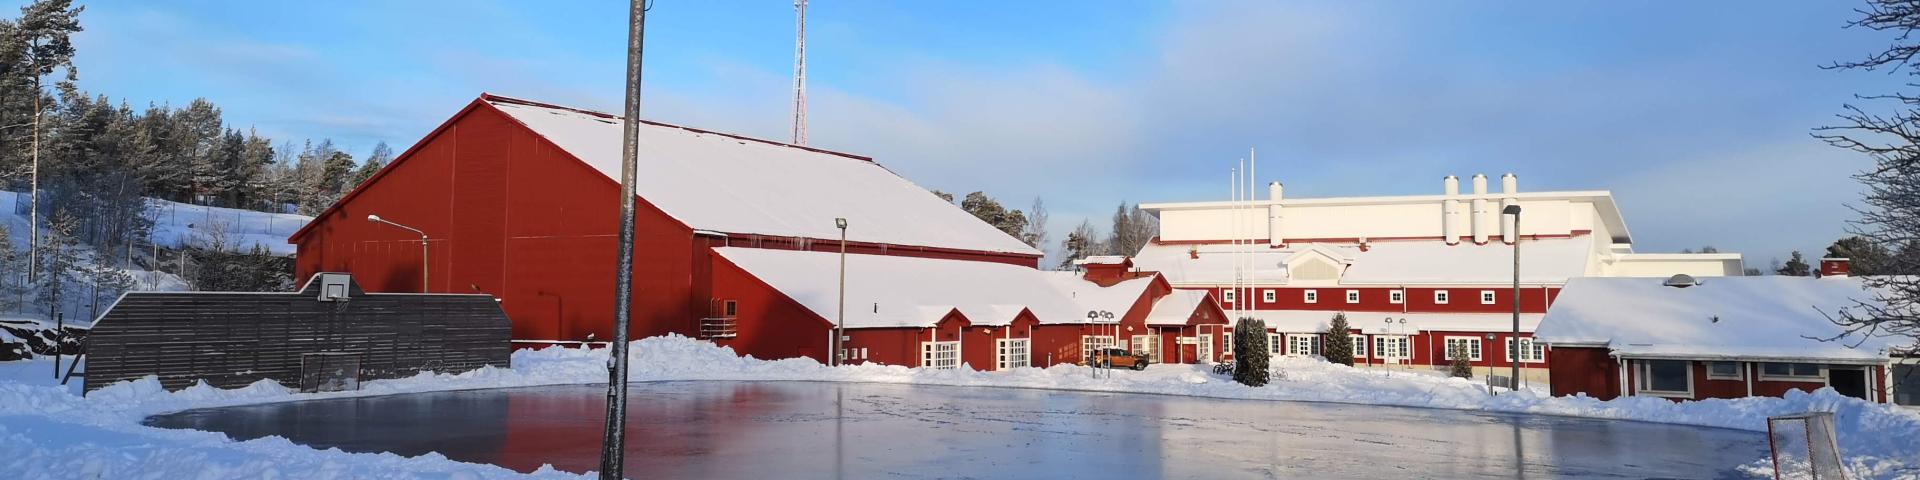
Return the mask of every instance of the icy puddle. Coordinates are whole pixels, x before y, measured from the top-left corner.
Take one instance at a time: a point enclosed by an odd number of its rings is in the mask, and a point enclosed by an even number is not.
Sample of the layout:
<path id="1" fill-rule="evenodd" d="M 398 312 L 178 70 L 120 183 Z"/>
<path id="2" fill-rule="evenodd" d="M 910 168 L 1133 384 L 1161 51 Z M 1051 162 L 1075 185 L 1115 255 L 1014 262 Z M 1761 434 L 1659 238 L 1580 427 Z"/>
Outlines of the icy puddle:
<path id="1" fill-rule="evenodd" d="M 1251 478 L 1736 478 L 1735 466 L 1766 456 L 1764 435 L 1750 432 L 1630 422 L 1406 408 L 993 388 L 793 382 L 667 382 L 634 385 L 630 403 L 627 473 L 631 478 Z M 358 452 L 390 452 L 410 456 L 436 451 L 454 460 L 495 464 L 525 472 L 547 463 L 570 473 L 596 469 L 605 389 L 597 386 L 555 386 L 320 400 L 186 411 L 147 419 L 147 425 L 223 432 L 239 440 L 278 435 L 304 445 Z"/>

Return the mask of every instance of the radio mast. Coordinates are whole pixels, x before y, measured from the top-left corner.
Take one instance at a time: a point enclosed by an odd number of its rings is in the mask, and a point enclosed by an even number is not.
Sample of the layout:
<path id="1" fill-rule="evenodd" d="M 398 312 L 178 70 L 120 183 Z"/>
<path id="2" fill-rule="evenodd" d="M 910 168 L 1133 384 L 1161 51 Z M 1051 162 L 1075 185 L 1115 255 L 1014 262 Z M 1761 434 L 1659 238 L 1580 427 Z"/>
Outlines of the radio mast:
<path id="1" fill-rule="evenodd" d="M 794 97 L 791 143 L 795 145 L 807 145 L 806 99 L 805 22 L 807 0 L 795 0 L 795 6 L 797 15 L 796 24 L 797 33 L 795 54 Z"/>

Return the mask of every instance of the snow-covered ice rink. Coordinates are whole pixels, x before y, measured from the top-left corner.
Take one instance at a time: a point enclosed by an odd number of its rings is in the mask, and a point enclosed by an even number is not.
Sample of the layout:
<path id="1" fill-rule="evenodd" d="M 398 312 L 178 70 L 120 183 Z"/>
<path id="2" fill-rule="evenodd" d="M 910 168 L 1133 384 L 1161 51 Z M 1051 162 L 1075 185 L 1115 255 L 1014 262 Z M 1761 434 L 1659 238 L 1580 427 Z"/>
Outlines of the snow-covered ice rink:
<path id="1" fill-rule="evenodd" d="M 1024 368 L 994 373 L 865 365 L 829 368 L 807 359 L 758 360 L 685 337 L 655 337 L 633 342 L 630 377 L 643 385 L 632 404 L 642 420 L 631 425 L 647 455 L 728 460 L 710 468 L 752 468 L 716 445 L 753 452 L 752 462 L 846 469 L 841 454 L 874 458 L 864 468 L 913 476 L 1027 477 L 1011 473 L 1083 465 L 1085 475 L 1231 477 L 1339 478 L 1400 471 L 1394 478 L 1445 478 L 1480 475 L 1537 478 L 1595 472 L 1593 458 L 1637 478 L 1658 462 L 1697 462 L 1700 474 L 1670 477 L 1770 476 L 1760 441 L 1767 416 L 1818 410 L 1835 412 L 1841 447 L 1854 478 L 1920 479 L 1920 413 L 1848 398 L 1827 390 L 1769 398 L 1675 402 L 1649 397 L 1605 401 L 1521 391 L 1491 397 L 1479 383 L 1421 374 L 1358 369 L 1302 358 L 1277 358 L 1274 367 L 1286 376 L 1264 387 L 1248 388 L 1194 365 L 1162 365 L 1095 378 L 1085 367 Z M 565 455 L 503 466 L 463 461 L 459 445 L 393 444 L 399 454 L 311 448 L 301 444 L 332 428 L 353 428 L 349 437 L 365 442 L 400 440 L 396 418 L 426 417 L 432 426 L 409 425 L 403 430 L 496 430 L 533 448 L 569 448 L 566 432 L 599 429 L 600 390 L 589 384 L 605 380 L 605 349 L 552 348 L 513 353 L 513 367 L 365 382 L 359 392 L 301 394 L 267 381 L 231 391 L 199 386 L 169 393 L 153 379 L 115 384 L 80 398 L 74 388 L 51 385 L 51 361 L 0 362 L 0 470 L 21 478 L 520 478 L 534 462 L 571 465 Z M 359 406 L 301 430 L 239 441 L 221 433 L 143 426 L 151 416 L 198 409 L 254 405 L 285 413 L 306 407 L 301 400 Z M 827 405 L 851 410 L 855 439 L 829 438 Z M 582 478 L 578 470 L 543 467 L 530 473 L 538 478 Z M 716 392 L 656 390 L 658 384 L 721 389 Z M 1107 464 L 1073 459 L 1098 454 Z M 657 433 L 675 433 L 672 438 L 643 440 Z M 513 392 L 531 392 L 535 396 L 515 401 Z M 597 445 L 597 436 L 571 441 Z M 770 478 L 808 476 L 787 471 Z"/>
<path id="2" fill-rule="evenodd" d="M 1433 478 L 1717 478 L 1742 476 L 1736 468 L 1767 452 L 1763 434 L 1736 430 L 1562 417 L 1341 404 L 1231 400 L 1164 395 L 864 383 L 699 381 L 646 383 L 632 386 L 626 472 L 635 478 Z M 496 464 L 527 473 L 547 464 L 572 473 L 597 468 L 605 386 L 549 386 L 319 400 L 194 410 L 154 418 L 149 425 L 223 432 L 242 440 L 278 435 L 300 444 L 356 452 L 393 452 L 410 457 L 436 451 L 454 460 Z"/>

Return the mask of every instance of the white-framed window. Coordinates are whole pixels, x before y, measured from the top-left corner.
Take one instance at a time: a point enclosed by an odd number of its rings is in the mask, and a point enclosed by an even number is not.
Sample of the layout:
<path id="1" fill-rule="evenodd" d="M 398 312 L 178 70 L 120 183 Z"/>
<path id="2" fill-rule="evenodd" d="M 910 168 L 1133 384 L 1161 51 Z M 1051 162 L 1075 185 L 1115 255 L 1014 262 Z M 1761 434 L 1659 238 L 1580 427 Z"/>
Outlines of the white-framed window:
<path id="1" fill-rule="evenodd" d="M 1363 359 L 1368 358 L 1368 343 L 1365 335 L 1358 335 L 1356 334 L 1349 337 L 1352 341 L 1353 345 L 1352 350 L 1353 356 L 1357 359 Z"/>
<path id="2" fill-rule="evenodd" d="M 1397 289 L 1390 292 L 1390 304 L 1400 304 L 1404 303 L 1404 290 Z"/>
<path id="3" fill-rule="evenodd" d="M 1405 336 L 1395 336 L 1375 335 L 1375 346 L 1374 353 L 1377 358 L 1389 360 L 1396 360 L 1409 358 L 1409 338 Z"/>
<path id="4" fill-rule="evenodd" d="M 1282 355 L 1285 347 L 1281 334 L 1273 333 L 1268 334 L 1269 345 L 1269 355 Z"/>
<path id="5" fill-rule="evenodd" d="M 1743 379 L 1742 370 L 1742 365 L 1738 362 L 1722 361 L 1707 362 L 1707 378 L 1715 380 L 1739 380 Z"/>
<path id="6" fill-rule="evenodd" d="M 1434 304 L 1447 304 L 1449 299 L 1448 290 L 1434 290 Z"/>
<path id="7" fill-rule="evenodd" d="M 1273 303 L 1277 301 L 1277 292 L 1272 289 L 1264 289 L 1262 293 L 1263 301 L 1269 303 Z"/>
<path id="8" fill-rule="evenodd" d="M 1150 361 L 1159 362 L 1159 358 L 1154 340 L 1157 337 L 1150 335 L 1133 335 L 1131 338 L 1131 352 L 1140 355 L 1145 355 Z"/>
<path id="9" fill-rule="evenodd" d="M 1031 365 L 1030 360 L 1030 340 L 1023 338 L 1015 339 L 996 339 L 996 370 L 1004 370 Z"/>
<path id="10" fill-rule="evenodd" d="M 842 358 L 846 360 L 867 360 L 867 352 L 868 348 L 862 348 L 847 348 L 841 350 Z"/>
<path id="11" fill-rule="evenodd" d="M 1820 364 L 1800 363 L 1762 363 L 1761 368 L 1761 379 L 1817 381 L 1824 381 L 1823 369 Z"/>
<path id="12" fill-rule="evenodd" d="M 1222 295 L 1222 299 L 1223 303 L 1231 303 L 1235 302 L 1236 295 L 1236 291 L 1232 289 L 1223 290 Z"/>
<path id="13" fill-rule="evenodd" d="M 927 368 L 938 369 L 956 369 L 960 367 L 959 344 L 957 340 L 947 342 L 922 342 L 923 351 L 922 366 Z"/>
<path id="14" fill-rule="evenodd" d="M 1286 336 L 1287 338 L 1287 355 L 1294 356 L 1315 356 L 1320 354 L 1319 348 L 1318 335 L 1310 334 L 1290 334 Z"/>
<path id="15" fill-rule="evenodd" d="M 1480 300 L 1482 305 L 1490 305 L 1495 303 L 1496 295 L 1494 290 L 1482 290 L 1480 293 Z"/>
<path id="16" fill-rule="evenodd" d="M 1308 289 L 1310 290 L 1304 290 L 1303 296 L 1305 303 L 1317 303 L 1317 290 Z"/>
<path id="17" fill-rule="evenodd" d="M 1233 332 L 1231 329 L 1225 329 L 1222 334 L 1222 345 L 1221 352 L 1224 358 L 1234 355 L 1234 349 L 1235 351 Z"/>
<path id="18" fill-rule="evenodd" d="M 1690 361 L 1680 360 L 1635 360 L 1638 394 L 1657 396 L 1686 397 L 1690 399 L 1693 395 L 1693 375 Z"/>
<path id="19" fill-rule="evenodd" d="M 1482 339 L 1478 337 L 1445 337 L 1445 358 L 1452 359 L 1456 348 L 1460 348 L 1467 352 L 1468 360 L 1473 361 L 1478 361 L 1482 360 Z"/>
<path id="20" fill-rule="evenodd" d="M 1098 350 L 1106 348 L 1113 348 L 1117 343 L 1117 337 L 1108 335 L 1082 335 L 1082 359 L 1088 361 L 1094 358 Z"/>
<path id="21" fill-rule="evenodd" d="M 1212 354 L 1213 348 L 1213 335 L 1210 333 L 1203 333 L 1196 336 L 1196 345 L 1197 357 L 1203 362 L 1213 362 Z"/>
<path id="22" fill-rule="evenodd" d="M 1360 302 L 1360 290 L 1346 290 L 1346 303 L 1351 304 L 1355 304 Z"/>
<path id="23" fill-rule="evenodd" d="M 1515 347 L 1515 338 L 1509 337 L 1506 342 L 1507 354 L 1507 359 L 1510 363 L 1514 361 L 1514 352 L 1519 351 L 1519 362 L 1524 363 L 1538 363 L 1544 361 L 1544 345 L 1535 342 L 1530 338 L 1518 338 L 1518 348 Z"/>

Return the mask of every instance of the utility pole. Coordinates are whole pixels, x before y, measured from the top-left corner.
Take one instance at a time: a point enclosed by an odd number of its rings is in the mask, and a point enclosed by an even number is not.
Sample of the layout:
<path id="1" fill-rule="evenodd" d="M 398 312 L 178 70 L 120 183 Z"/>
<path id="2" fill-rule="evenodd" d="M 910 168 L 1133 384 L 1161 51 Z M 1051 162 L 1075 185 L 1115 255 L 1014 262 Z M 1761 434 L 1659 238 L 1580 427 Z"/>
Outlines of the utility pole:
<path id="1" fill-rule="evenodd" d="M 1511 372 L 1510 389 L 1517 390 L 1520 374 L 1521 347 L 1520 342 L 1520 268 L 1519 245 L 1521 238 L 1519 227 L 1520 223 L 1521 208 L 1517 203 L 1503 208 L 1503 213 L 1513 215 L 1513 241 L 1512 245 L 1513 261 L 1513 296 L 1512 300 L 1513 306 L 1510 358 Z"/>
<path id="2" fill-rule="evenodd" d="M 835 327 L 834 340 L 832 344 L 834 349 L 832 366 L 838 366 L 844 364 L 845 350 L 844 316 L 845 308 L 847 232 L 848 224 L 846 218 L 836 218 L 836 225 L 841 233 L 839 259 L 839 303 Z"/>
<path id="3" fill-rule="evenodd" d="M 792 126 L 792 145 L 807 145 L 806 103 L 805 89 L 806 85 L 805 40 L 805 23 L 807 0 L 795 0 L 796 15 L 796 28 L 797 34 L 795 55 L 794 100 Z"/>
<path id="4" fill-rule="evenodd" d="M 600 470 L 601 480 L 623 479 L 628 370 L 628 333 L 632 287 L 636 203 L 635 190 L 638 151 L 637 144 L 641 100 L 642 60 L 646 0 L 631 0 L 623 122 L 619 231 L 617 249 L 613 330 L 610 348 L 609 382 Z"/>

